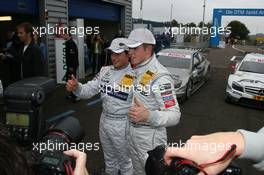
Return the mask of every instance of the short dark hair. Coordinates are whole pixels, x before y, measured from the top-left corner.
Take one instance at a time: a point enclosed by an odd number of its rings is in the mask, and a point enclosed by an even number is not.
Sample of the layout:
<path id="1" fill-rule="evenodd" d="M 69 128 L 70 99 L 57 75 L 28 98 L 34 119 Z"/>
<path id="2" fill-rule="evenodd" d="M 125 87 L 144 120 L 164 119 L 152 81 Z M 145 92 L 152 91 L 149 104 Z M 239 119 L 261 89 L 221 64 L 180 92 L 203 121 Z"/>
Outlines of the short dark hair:
<path id="1" fill-rule="evenodd" d="M 0 174 L 3 175 L 18 175 L 16 174 L 25 175 L 33 175 L 35 174 L 33 169 L 29 164 L 24 154 L 20 148 L 8 137 L 8 132 L 4 127 L 4 126 L 0 124 Z"/>
<path id="2" fill-rule="evenodd" d="M 16 27 L 19 28 L 24 28 L 24 29 L 26 33 L 30 33 L 33 34 L 33 28 L 32 24 L 28 23 L 29 22 L 25 22 L 20 24 Z"/>

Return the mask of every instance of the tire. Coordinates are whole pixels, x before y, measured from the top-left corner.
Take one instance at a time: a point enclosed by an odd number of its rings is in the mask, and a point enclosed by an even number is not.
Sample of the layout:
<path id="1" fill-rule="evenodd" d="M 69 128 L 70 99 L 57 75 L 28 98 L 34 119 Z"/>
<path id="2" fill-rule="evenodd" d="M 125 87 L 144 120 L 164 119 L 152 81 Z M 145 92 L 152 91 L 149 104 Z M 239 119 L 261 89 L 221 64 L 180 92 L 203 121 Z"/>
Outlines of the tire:
<path id="1" fill-rule="evenodd" d="M 204 77 L 204 82 L 206 83 L 210 80 L 211 76 L 211 70 L 210 65 L 207 69 L 206 75 Z"/>
<path id="2" fill-rule="evenodd" d="M 225 98 L 225 102 L 227 103 L 231 103 L 232 101 L 228 95 L 226 93 Z"/>
<path id="3" fill-rule="evenodd" d="M 189 80 L 186 87 L 185 98 L 186 100 L 190 98 L 191 96 L 193 86 L 191 81 Z"/>

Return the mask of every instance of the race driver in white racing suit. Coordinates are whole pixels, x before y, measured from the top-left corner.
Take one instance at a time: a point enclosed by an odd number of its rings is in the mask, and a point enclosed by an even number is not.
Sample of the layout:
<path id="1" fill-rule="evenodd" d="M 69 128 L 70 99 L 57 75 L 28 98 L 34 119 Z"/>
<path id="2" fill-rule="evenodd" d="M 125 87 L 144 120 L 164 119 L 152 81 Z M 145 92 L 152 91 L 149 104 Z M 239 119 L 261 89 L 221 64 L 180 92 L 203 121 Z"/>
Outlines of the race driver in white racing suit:
<path id="1" fill-rule="evenodd" d="M 108 49 L 111 51 L 111 59 L 114 66 L 107 66 L 103 67 L 93 80 L 89 81 L 85 84 L 78 83 L 74 76 L 67 83 L 66 87 L 68 91 L 72 91 L 79 97 L 83 99 L 89 98 L 101 92 L 101 96 L 103 105 L 103 111 L 101 115 L 99 129 L 99 134 L 104 154 L 105 166 L 105 173 L 108 175 L 117 175 L 120 169 L 121 175 L 132 175 L 133 172 L 131 159 L 129 155 L 127 136 L 128 138 L 128 110 L 132 103 L 132 94 L 128 87 L 133 85 L 134 78 L 131 72 L 131 67 L 129 63 L 128 48 L 122 47 L 119 44 L 125 39 L 121 38 L 115 38 Z"/>
<path id="2" fill-rule="evenodd" d="M 170 74 L 166 68 L 159 63 L 153 51 L 156 42 L 154 36 L 148 29 L 143 28 L 139 28 L 132 31 L 124 44 L 129 47 L 129 53 L 131 62 L 135 67 L 133 68 L 136 79 L 134 83 L 135 89 L 133 93 L 133 105 L 129 110 L 130 123 L 129 138 L 129 147 L 132 160 L 134 175 L 145 175 L 145 163 L 148 156 L 147 152 L 153 149 L 160 144 L 167 144 L 167 138 L 166 127 L 176 125 L 179 121 L 181 115 L 175 94 L 176 94 L 174 87 L 174 82 Z"/>

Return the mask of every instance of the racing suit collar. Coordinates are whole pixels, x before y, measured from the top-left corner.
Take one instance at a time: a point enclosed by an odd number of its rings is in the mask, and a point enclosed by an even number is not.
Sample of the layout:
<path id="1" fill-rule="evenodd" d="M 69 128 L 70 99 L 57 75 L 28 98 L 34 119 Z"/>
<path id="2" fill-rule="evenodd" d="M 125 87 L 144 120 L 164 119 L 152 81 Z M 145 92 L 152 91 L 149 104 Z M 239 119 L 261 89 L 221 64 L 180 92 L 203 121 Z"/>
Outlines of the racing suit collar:
<path id="1" fill-rule="evenodd" d="M 156 57 L 154 53 L 151 57 L 142 63 L 137 65 L 135 68 L 136 69 L 146 66 L 150 63 L 152 63 L 155 57 Z"/>
<path id="2" fill-rule="evenodd" d="M 132 69 L 131 68 L 130 62 L 125 68 L 121 69 L 116 69 L 113 65 L 109 68 L 112 70 L 119 71 L 124 71 L 128 69 Z"/>

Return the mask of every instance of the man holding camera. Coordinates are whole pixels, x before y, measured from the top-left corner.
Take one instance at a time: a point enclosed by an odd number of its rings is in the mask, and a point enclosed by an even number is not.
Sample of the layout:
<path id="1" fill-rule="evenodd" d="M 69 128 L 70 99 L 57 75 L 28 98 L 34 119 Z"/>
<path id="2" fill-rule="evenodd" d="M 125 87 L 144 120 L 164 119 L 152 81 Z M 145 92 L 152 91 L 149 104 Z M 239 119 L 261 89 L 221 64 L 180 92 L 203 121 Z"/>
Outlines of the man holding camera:
<path id="1" fill-rule="evenodd" d="M 148 29 L 140 28 L 132 31 L 127 39 L 123 44 L 129 47 L 129 52 L 131 63 L 134 67 L 133 69 L 136 77 L 134 85 L 135 90 L 133 91 L 134 102 L 133 106 L 129 109 L 130 126 L 129 135 L 129 147 L 132 160 L 134 175 L 145 175 L 145 162 L 148 156 L 147 152 L 153 149 L 160 144 L 167 144 L 167 138 L 166 127 L 175 125 L 179 122 L 180 116 L 180 112 L 176 97 L 176 93 L 174 87 L 174 81 L 166 68 L 159 63 L 154 53 L 154 47 L 156 43 L 154 36 Z"/>
<path id="2" fill-rule="evenodd" d="M 238 157 L 243 159 L 247 159 L 251 160 L 255 168 L 261 171 L 264 171 L 264 126 L 256 133 L 245 130 L 239 130 L 236 132 L 222 132 L 214 133 L 202 136 L 193 136 L 189 139 L 184 147 L 174 148 L 168 148 L 164 156 L 164 159 L 167 165 L 170 165 L 174 157 L 179 157 L 193 161 L 199 165 L 206 164 L 214 162 L 219 159 L 225 155 L 227 150 L 222 148 L 224 147 L 220 145 L 234 144 L 236 145 L 236 149 L 234 154 L 226 159 L 219 162 L 210 164 L 203 169 L 208 174 L 217 174 L 226 168 L 235 157 Z M 204 144 L 208 145 L 213 144 L 218 144 L 218 149 L 213 152 L 209 149 L 188 149 L 188 145 L 204 145 Z"/>
<path id="3" fill-rule="evenodd" d="M 132 98 L 131 87 L 134 81 L 134 77 L 131 71 L 131 67 L 129 63 L 128 50 L 129 49 L 119 45 L 124 41 L 124 38 L 117 38 L 112 41 L 110 48 L 107 49 L 111 51 L 111 58 L 113 65 L 102 67 L 100 72 L 95 77 L 92 81 L 90 81 L 85 84 L 78 83 L 77 79 L 72 74 L 72 79 L 67 81 L 66 89 L 69 91 L 73 91 L 78 97 L 85 98 L 90 98 L 100 92 L 103 103 L 103 110 L 100 121 L 99 131 L 100 141 L 101 141 L 104 153 L 105 165 L 106 166 L 105 170 L 106 174 L 113 175 L 117 175 L 119 170 L 121 171 L 121 175 L 132 175 L 132 166 L 131 159 L 129 155 L 127 139 L 128 123 L 128 118 L 127 116 L 128 110 L 132 103 Z"/>
<path id="4" fill-rule="evenodd" d="M 7 129 L 1 122 L 0 125 L 0 163 L 0 174 L 3 175 L 38 175 L 38 169 L 35 168 L 29 160 L 25 153 L 25 149 L 19 146 L 15 143 L 13 138 L 11 138 L 11 133 Z M 87 155 L 83 152 L 73 149 L 70 150 L 62 152 L 68 156 L 76 160 L 75 161 L 74 175 L 89 175 L 89 174 L 86 168 L 86 163 Z"/>

